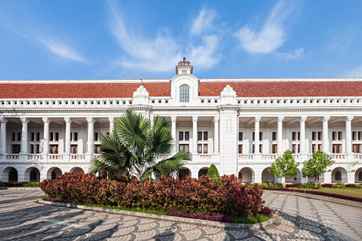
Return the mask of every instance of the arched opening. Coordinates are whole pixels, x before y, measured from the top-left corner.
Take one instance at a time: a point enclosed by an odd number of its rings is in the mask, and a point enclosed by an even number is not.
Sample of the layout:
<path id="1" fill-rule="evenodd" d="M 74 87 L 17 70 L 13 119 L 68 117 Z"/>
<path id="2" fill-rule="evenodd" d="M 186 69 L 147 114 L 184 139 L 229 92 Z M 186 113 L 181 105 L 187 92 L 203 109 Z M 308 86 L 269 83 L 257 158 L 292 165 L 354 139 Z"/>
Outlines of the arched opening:
<path id="1" fill-rule="evenodd" d="M 291 184 L 297 184 L 301 183 L 302 174 L 301 173 L 299 169 L 297 169 L 297 174 L 295 176 L 291 177 L 287 177 L 285 178 L 285 182 Z"/>
<path id="2" fill-rule="evenodd" d="M 70 173 L 79 174 L 84 174 L 84 172 L 82 168 L 78 167 L 73 167 L 70 171 Z"/>
<path id="3" fill-rule="evenodd" d="M 190 87 L 186 84 L 182 84 L 179 88 L 179 101 L 183 103 L 188 103 L 190 100 Z"/>
<path id="4" fill-rule="evenodd" d="M 262 182 L 265 183 L 263 182 L 268 183 L 274 183 L 275 181 L 275 179 L 273 175 L 270 167 L 266 168 L 265 168 L 262 173 Z"/>
<path id="5" fill-rule="evenodd" d="M 253 183 L 254 181 L 254 172 L 251 168 L 247 167 L 242 168 L 239 172 L 238 175 L 239 180 L 243 183 Z"/>
<path id="6" fill-rule="evenodd" d="M 187 177 L 190 177 L 191 176 L 191 172 L 190 169 L 189 169 L 185 167 L 181 168 L 178 172 L 178 177 L 179 179 L 183 179 Z"/>
<path id="7" fill-rule="evenodd" d="M 204 167 L 200 169 L 198 173 L 198 177 L 205 176 L 207 176 L 208 172 L 208 167 Z"/>
<path id="8" fill-rule="evenodd" d="M 339 168 L 335 168 L 332 172 L 332 183 L 347 183 L 347 173 L 345 169 L 341 167 L 337 167 Z"/>
<path id="9" fill-rule="evenodd" d="M 357 170 L 355 174 L 355 183 L 362 183 L 362 167 L 358 169 Z"/>
<path id="10" fill-rule="evenodd" d="M 40 180 L 40 171 L 35 167 L 32 167 L 28 168 L 25 172 L 25 177 L 27 181 L 34 182 L 39 182 Z"/>
<path id="11" fill-rule="evenodd" d="M 62 175 L 62 171 L 58 168 L 57 167 L 53 167 L 49 169 L 47 174 L 47 178 L 51 180 L 53 180 L 61 176 Z"/>
<path id="12" fill-rule="evenodd" d="M 18 181 L 18 174 L 17 170 L 13 167 L 8 167 L 6 168 L 5 168 L 3 172 L 5 177 L 5 182 L 12 183 L 17 183 Z"/>

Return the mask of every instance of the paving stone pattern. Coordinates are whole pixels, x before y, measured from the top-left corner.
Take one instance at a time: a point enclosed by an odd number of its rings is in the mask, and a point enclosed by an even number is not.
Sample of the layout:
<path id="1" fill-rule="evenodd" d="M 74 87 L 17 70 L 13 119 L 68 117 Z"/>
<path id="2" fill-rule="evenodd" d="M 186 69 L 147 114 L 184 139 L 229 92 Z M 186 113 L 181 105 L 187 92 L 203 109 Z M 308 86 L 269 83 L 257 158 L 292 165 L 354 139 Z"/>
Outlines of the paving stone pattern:
<path id="1" fill-rule="evenodd" d="M 0 190 L 0 240 L 12 240 L 33 241 L 42 240 L 46 241 L 69 240 L 79 241 L 84 240 L 178 240 L 221 240 L 225 241 L 240 240 L 344 240 L 362 240 L 362 209 L 321 201 L 285 194 L 266 192 L 264 196 L 267 205 L 279 211 L 281 217 L 277 223 L 268 226 L 251 229 L 220 228 L 143 218 L 60 207 L 35 203 L 35 199 L 44 194 L 39 190 L 12 190 Z"/>

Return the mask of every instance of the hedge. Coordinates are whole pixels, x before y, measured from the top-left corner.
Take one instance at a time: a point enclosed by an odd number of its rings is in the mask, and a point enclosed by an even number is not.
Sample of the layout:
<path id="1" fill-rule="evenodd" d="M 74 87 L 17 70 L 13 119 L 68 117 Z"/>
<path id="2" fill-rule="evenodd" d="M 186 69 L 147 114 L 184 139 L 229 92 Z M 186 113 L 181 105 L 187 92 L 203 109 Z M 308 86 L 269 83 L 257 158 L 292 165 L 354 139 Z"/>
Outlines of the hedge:
<path id="1" fill-rule="evenodd" d="M 259 214 L 271 214 L 270 209 L 266 208 L 262 199 L 262 189 L 257 186 L 243 186 L 235 176 L 226 176 L 220 177 L 220 182 L 216 183 L 206 176 L 195 179 L 189 177 L 184 179 L 175 179 L 171 177 L 162 177 L 158 180 L 149 180 L 142 182 L 134 178 L 127 182 L 123 182 L 100 179 L 90 174 L 75 174 L 67 173 L 62 176 L 54 180 L 49 180 L 43 181 L 40 185 L 41 189 L 47 194 L 49 200 L 53 201 L 66 202 L 81 204 L 103 205 L 127 208 L 155 209 L 164 210 L 171 213 L 177 211 L 185 213 L 206 213 L 214 216 L 218 214 L 225 215 L 232 217 L 240 217 L 251 216 Z"/>

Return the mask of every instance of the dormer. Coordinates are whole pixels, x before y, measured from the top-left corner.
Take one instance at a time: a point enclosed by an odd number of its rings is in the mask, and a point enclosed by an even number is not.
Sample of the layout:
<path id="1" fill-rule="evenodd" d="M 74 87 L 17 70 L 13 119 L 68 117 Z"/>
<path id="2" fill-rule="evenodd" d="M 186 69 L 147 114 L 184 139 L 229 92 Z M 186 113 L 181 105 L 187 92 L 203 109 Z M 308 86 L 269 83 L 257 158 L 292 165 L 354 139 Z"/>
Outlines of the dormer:
<path id="1" fill-rule="evenodd" d="M 172 92 L 172 96 L 175 102 L 183 105 L 189 104 L 196 103 L 198 98 L 199 81 L 193 74 L 193 67 L 189 61 L 184 57 L 176 66 L 176 74 L 171 81 Z"/>
<path id="2" fill-rule="evenodd" d="M 149 93 L 142 83 L 133 93 L 133 104 L 136 105 L 147 105 L 149 102 Z"/>

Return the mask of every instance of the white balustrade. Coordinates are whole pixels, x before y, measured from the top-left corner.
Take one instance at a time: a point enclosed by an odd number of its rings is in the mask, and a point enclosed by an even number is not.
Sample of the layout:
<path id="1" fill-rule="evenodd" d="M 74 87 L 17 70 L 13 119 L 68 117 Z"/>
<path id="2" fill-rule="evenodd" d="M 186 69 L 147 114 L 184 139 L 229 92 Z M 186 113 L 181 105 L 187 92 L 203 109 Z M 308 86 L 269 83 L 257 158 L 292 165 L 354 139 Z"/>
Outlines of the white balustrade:
<path id="1" fill-rule="evenodd" d="M 49 154 L 48 157 L 49 160 L 62 160 L 63 159 L 63 155 L 61 154 Z"/>
<path id="2" fill-rule="evenodd" d="M 6 159 L 11 160 L 16 160 L 20 159 L 20 154 L 6 154 Z"/>
<path id="3" fill-rule="evenodd" d="M 43 159 L 42 156 L 43 158 L 42 154 L 28 154 L 27 157 L 28 155 L 28 160 L 39 160 Z"/>
<path id="4" fill-rule="evenodd" d="M 70 154 L 69 156 L 70 158 L 68 159 L 73 160 L 85 160 L 85 156 L 87 155 L 84 154 Z"/>
<path id="5" fill-rule="evenodd" d="M 331 154 L 330 155 L 331 159 L 335 159 L 338 160 L 342 159 L 346 159 L 346 155 L 343 153 L 333 153 Z"/>

